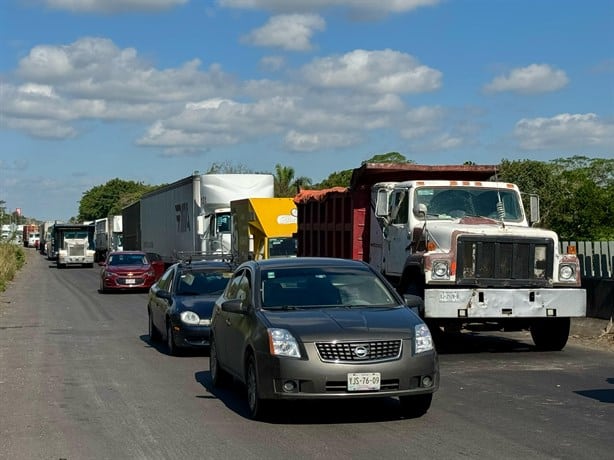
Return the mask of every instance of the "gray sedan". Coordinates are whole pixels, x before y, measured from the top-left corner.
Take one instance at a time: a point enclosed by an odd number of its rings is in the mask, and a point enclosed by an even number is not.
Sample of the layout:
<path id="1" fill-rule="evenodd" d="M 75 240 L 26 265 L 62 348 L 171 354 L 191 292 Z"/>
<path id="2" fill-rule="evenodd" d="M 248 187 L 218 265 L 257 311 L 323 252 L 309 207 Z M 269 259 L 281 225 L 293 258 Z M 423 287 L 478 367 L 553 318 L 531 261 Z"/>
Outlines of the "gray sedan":
<path id="1" fill-rule="evenodd" d="M 416 418 L 427 412 L 439 383 L 438 359 L 429 329 L 385 279 L 366 263 L 344 259 L 299 257 L 245 262 L 236 269 L 223 294 L 217 299 L 212 316 L 210 344 L 210 373 L 214 386 L 222 386 L 234 377 L 246 386 L 250 416 L 255 419 L 266 417 L 272 400 L 393 397 L 398 397 L 403 415 Z"/>

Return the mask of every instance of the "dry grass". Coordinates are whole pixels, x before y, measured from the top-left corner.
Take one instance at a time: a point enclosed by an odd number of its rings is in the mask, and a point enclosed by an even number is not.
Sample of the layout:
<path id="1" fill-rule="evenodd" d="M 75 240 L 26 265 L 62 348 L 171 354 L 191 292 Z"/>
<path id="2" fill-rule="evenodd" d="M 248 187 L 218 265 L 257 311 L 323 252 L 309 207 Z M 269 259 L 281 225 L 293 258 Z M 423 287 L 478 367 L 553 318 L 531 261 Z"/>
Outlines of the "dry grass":
<path id="1" fill-rule="evenodd" d="M 17 271 L 22 267 L 25 262 L 25 255 L 22 247 L 11 243 L 0 243 L 0 292 L 4 292 L 6 288 L 7 283 L 13 279 Z"/>

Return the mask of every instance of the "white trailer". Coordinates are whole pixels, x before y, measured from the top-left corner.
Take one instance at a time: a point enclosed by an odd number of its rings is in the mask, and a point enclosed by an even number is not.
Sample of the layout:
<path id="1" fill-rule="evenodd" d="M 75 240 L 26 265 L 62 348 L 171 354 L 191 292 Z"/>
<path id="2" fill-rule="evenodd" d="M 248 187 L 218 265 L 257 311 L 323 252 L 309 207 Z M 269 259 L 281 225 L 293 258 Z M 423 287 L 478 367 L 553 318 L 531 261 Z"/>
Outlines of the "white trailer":
<path id="1" fill-rule="evenodd" d="M 122 215 L 116 215 L 95 220 L 95 234 L 94 234 L 96 253 L 95 257 L 96 261 L 101 261 L 105 259 L 108 252 L 112 251 L 123 250 L 123 234 Z"/>
<path id="2" fill-rule="evenodd" d="M 140 201 L 140 232 L 141 250 L 159 254 L 166 264 L 173 263 L 184 254 L 206 254 L 224 258 L 231 255 L 231 220 L 230 201 L 248 198 L 270 198 L 274 196 L 274 177 L 269 174 L 201 174 L 197 172 L 192 175 L 143 196 Z"/>

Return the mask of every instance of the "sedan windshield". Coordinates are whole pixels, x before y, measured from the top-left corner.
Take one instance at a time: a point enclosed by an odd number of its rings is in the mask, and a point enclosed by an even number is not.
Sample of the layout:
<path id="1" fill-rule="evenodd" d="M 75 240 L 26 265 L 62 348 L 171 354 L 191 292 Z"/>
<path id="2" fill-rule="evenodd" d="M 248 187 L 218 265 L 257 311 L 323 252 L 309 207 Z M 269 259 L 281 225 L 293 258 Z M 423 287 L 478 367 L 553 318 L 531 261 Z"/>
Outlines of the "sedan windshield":
<path id="1" fill-rule="evenodd" d="M 331 307 L 340 306 L 344 307 L 365 306 L 387 307 L 399 305 L 397 300 L 384 283 L 368 270 L 360 270 L 341 268 L 290 268 L 264 271 L 262 279 L 262 307 L 270 309 L 293 307 Z"/>
<path id="2" fill-rule="evenodd" d="M 218 295 L 222 293 L 231 275 L 231 272 L 219 271 L 198 272 L 191 271 L 181 274 L 179 284 L 177 288 L 177 295 Z"/>
<path id="3" fill-rule="evenodd" d="M 140 254 L 115 254 L 110 256 L 107 264 L 111 266 L 130 265 L 146 265 L 147 261 L 144 255 Z"/>

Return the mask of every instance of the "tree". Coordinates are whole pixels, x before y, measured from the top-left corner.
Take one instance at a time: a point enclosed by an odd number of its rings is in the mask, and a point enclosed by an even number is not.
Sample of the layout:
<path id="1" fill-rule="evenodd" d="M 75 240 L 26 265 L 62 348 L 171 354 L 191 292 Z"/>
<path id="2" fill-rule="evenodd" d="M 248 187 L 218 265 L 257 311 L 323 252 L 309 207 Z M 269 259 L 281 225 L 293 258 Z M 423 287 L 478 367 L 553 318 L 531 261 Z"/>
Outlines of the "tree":
<path id="1" fill-rule="evenodd" d="M 274 193 L 275 197 L 292 197 L 302 188 L 311 186 L 311 179 L 307 177 L 303 176 L 295 178 L 295 172 L 294 168 L 287 166 L 283 166 L 280 164 L 276 164 L 274 176 Z"/>
<path id="2" fill-rule="evenodd" d="M 254 173 L 247 166 L 240 164 L 233 164 L 228 161 L 219 163 L 217 162 L 212 163 L 208 170 L 207 170 L 206 174 L 245 174 Z"/>
<path id="3" fill-rule="evenodd" d="M 83 193 L 79 206 L 78 221 L 88 221 L 106 217 L 111 215 L 120 214 L 122 209 L 132 201 L 126 202 L 129 200 L 136 201 L 144 194 L 157 188 L 157 186 L 146 185 L 140 182 L 126 181 L 117 178 L 109 181 L 105 184 L 94 187 Z"/>
<path id="4" fill-rule="evenodd" d="M 314 185 L 314 188 L 319 189 L 323 189 L 335 187 L 347 187 L 350 185 L 353 169 L 349 169 L 331 173 L 328 177 L 318 184 Z M 414 163 L 413 161 L 407 159 L 401 154 L 397 152 L 389 152 L 384 154 L 377 154 L 367 160 L 362 161 L 361 165 L 368 163 L 393 163 L 397 164 Z"/>
<path id="5" fill-rule="evenodd" d="M 504 181 L 516 183 L 523 192 L 540 195 L 540 206 L 542 217 L 540 226 L 554 230 L 564 240 L 601 240 L 614 238 L 614 160 L 598 159 L 577 156 L 554 160 L 548 163 L 529 160 L 511 162 L 506 160 L 501 163 L 499 178 Z"/>

